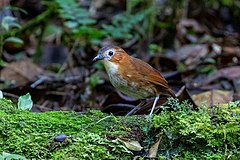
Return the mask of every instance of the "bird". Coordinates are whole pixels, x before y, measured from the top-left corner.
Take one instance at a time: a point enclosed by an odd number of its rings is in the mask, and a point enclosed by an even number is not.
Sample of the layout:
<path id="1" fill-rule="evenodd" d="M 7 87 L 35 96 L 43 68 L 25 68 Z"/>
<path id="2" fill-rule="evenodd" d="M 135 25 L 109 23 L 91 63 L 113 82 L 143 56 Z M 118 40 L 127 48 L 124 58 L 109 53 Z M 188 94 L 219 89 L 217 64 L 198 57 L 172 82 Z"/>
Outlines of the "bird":
<path id="1" fill-rule="evenodd" d="M 157 70 L 147 63 L 137 58 L 133 57 L 128 54 L 120 47 L 112 45 L 102 47 L 94 58 L 93 61 L 101 60 L 102 61 L 109 78 L 111 84 L 121 92 L 126 95 L 138 99 L 143 100 L 134 108 L 126 115 L 130 115 L 138 110 L 144 104 L 144 100 L 151 98 L 155 98 L 151 111 L 149 115 L 152 115 L 160 96 L 176 97 L 174 93 L 170 87 L 169 87 L 168 83 L 158 70 Z"/>

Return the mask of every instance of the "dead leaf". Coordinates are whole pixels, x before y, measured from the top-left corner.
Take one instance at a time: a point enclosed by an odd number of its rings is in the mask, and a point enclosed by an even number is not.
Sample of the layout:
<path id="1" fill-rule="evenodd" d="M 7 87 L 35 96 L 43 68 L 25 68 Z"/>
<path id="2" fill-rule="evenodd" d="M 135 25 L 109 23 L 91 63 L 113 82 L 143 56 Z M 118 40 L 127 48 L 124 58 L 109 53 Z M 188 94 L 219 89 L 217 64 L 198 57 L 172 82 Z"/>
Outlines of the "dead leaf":
<path id="1" fill-rule="evenodd" d="M 195 95 L 192 96 L 192 98 L 197 105 L 199 106 L 203 104 L 209 106 L 223 104 L 231 102 L 233 99 L 233 92 L 231 91 L 215 90 L 211 90 L 213 91 L 208 91 Z"/>
<path id="2" fill-rule="evenodd" d="M 224 46 L 223 48 L 223 52 L 227 53 L 228 54 L 232 54 L 237 56 L 240 57 L 240 47 L 238 46 Z"/>
<path id="3" fill-rule="evenodd" d="M 141 151 L 143 148 L 138 141 L 136 141 L 130 140 L 130 141 L 124 138 L 119 138 L 120 141 L 129 149 L 133 151 Z"/>
<path id="4" fill-rule="evenodd" d="M 204 44 L 192 44 L 190 45 L 186 45 L 182 47 L 177 50 L 178 60 L 183 61 L 186 66 L 188 66 L 188 69 L 195 69 L 197 65 L 201 63 L 201 59 L 206 57 L 209 51 L 208 46 Z"/>
<path id="5" fill-rule="evenodd" d="M 190 55 L 191 58 L 197 59 L 196 58 L 198 59 L 202 57 L 205 57 L 208 51 L 207 45 L 203 44 L 189 44 L 191 45 L 187 45 L 183 46 L 177 50 L 177 55 L 180 57 L 177 57 L 181 60 L 188 59 Z"/>
<path id="6" fill-rule="evenodd" d="M 36 77 L 38 75 L 43 73 L 43 70 L 39 67 L 30 61 L 31 60 L 26 59 L 24 60 L 23 60 L 16 62 L 9 63 L 6 67 L 2 69 L 1 74 L 0 72 L 1 79 L 10 81 L 12 83 L 17 86 L 20 86 L 25 84 L 29 82 L 34 80 Z"/>
<path id="7" fill-rule="evenodd" d="M 161 136 L 156 143 L 152 145 L 152 146 L 149 150 L 149 157 L 152 158 L 157 157 L 157 153 L 160 142 L 162 138 L 162 136 Z"/>
<path id="8" fill-rule="evenodd" d="M 218 70 L 215 74 L 211 75 L 212 76 L 208 78 L 203 84 L 204 85 L 206 85 L 213 82 L 214 81 L 218 80 L 216 79 L 224 78 L 230 80 L 235 80 L 240 78 L 240 66 L 231 66 L 233 67 L 229 67 Z"/>
<path id="9" fill-rule="evenodd" d="M 177 29 L 179 34 L 183 35 L 187 34 L 187 28 L 191 28 L 190 27 L 195 31 L 193 32 L 203 33 L 205 29 L 204 27 L 195 20 L 193 19 L 183 19 L 185 18 L 181 19 L 177 25 Z"/>

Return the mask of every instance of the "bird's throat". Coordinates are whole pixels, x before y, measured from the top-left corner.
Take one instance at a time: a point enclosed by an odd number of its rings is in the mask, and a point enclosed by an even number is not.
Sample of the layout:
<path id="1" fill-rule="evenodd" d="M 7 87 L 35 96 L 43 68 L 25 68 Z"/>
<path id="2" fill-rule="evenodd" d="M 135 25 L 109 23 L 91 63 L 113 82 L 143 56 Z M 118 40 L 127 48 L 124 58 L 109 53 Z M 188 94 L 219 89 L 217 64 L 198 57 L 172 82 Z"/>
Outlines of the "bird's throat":
<path id="1" fill-rule="evenodd" d="M 118 65 L 110 61 L 104 60 L 103 63 L 106 70 L 108 74 L 109 75 L 113 75 L 117 74 L 118 70 Z"/>

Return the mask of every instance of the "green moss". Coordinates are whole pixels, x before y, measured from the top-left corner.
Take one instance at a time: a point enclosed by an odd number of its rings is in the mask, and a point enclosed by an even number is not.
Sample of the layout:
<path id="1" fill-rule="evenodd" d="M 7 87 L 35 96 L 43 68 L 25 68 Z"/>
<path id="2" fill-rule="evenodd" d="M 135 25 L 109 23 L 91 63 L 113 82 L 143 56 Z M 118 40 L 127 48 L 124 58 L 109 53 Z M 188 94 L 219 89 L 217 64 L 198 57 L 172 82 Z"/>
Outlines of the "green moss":
<path id="1" fill-rule="evenodd" d="M 35 113 L 19 110 L 13 105 L 11 101 L 4 99 L 0 99 L 0 152 L 5 152 L 17 154 L 24 156 L 29 159 L 129 159 L 139 155 L 143 157 L 148 154 L 149 148 L 162 136 L 158 151 L 158 159 L 240 159 L 240 111 L 239 102 L 231 103 L 227 105 L 208 107 L 202 107 L 197 111 L 192 110 L 190 105 L 186 103 L 180 103 L 176 100 L 170 100 L 169 107 L 163 108 L 163 111 L 158 115 L 154 115 L 153 118 L 141 116 L 117 117 L 105 114 L 98 111 L 90 111 L 86 113 L 66 112 L 55 112 Z M 123 145 L 118 139 L 118 137 L 135 140 L 139 141 L 144 149 L 139 152 L 132 152 Z M 68 137 L 62 142 L 57 142 L 53 139 L 60 134 L 64 134 Z"/>
<path id="2" fill-rule="evenodd" d="M 240 142 L 240 108 L 237 103 L 231 103 L 228 105 L 208 107 L 203 107 L 196 111 L 190 110 L 184 111 L 181 109 L 175 112 L 169 111 L 165 111 L 154 117 L 153 122 L 151 128 L 157 132 L 161 132 L 161 134 L 164 138 L 160 146 L 161 150 L 161 155 L 168 157 L 179 159 L 229 159 L 240 159 L 240 150 L 239 146 Z"/>
<path id="3" fill-rule="evenodd" d="M 12 101 L 4 98 L 0 98 L 0 110 L 5 110 L 5 112 L 14 112 L 16 109 L 17 111 L 16 107 L 17 106 L 13 104 Z"/>
<path id="4" fill-rule="evenodd" d="M 10 101 L 0 100 L 1 106 L 6 104 L 11 107 L 1 107 L 0 114 L 0 152 L 6 151 L 5 152 L 23 155 L 30 159 L 92 159 L 96 158 L 107 159 L 115 159 L 121 155 L 127 157 L 131 155 L 129 151 L 127 153 L 123 145 L 108 138 L 106 134 L 113 136 L 115 134 L 116 136 L 121 134 L 123 135 L 130 129 L 122 125 L 120 118 L 112 116 L 105 118 L 107 115 L 97 111 L 92 111 L 85 114 L 79 114 L 72 112 L 56 112 L 34 113 L 14 109 Z M 64 142 L 55 142 L 54 137 L 62 133 L 68 136 Z M 10 114 L 11 108 L 15 111 Z"/>

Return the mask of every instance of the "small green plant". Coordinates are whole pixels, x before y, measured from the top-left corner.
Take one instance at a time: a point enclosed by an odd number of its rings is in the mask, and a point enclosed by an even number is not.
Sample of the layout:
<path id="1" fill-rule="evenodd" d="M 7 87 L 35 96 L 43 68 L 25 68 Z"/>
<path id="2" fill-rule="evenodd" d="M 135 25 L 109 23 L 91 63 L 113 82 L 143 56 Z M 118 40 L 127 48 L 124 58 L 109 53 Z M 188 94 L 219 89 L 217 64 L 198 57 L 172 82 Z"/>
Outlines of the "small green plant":
<path id="1" fill-rule="evenodd" d="M 28 92 L 27 94 L 19 97 L 18 102 L 18 109 L 25 110 L 31 110 L 32 106 L 33 106 L 33 102 L 31 98 L 31 96 Z"/>
<path id="2" fill-rule="evenodd" d="M 0 154 L 0 160 L 15 160 L 13 159 L 20 160 L 27 160 L 25 157 L 17 154 L 12 154 L 4 152 L 3 151 L 1 156 Z"/>
<path id="3" fill-rule="evenodd" d="M 171 110 L 176 111 L 180 111 L 189 112 L 192 108 L 193 110 L 193 105 L 186 100 L 180 103 L 178 99 L 177 98 L 173 98 L 171 97 L 169 98 L 168 99 L 168 105 L 166 106 L 161 106 L 161 109 L 165 112 Z"/>

